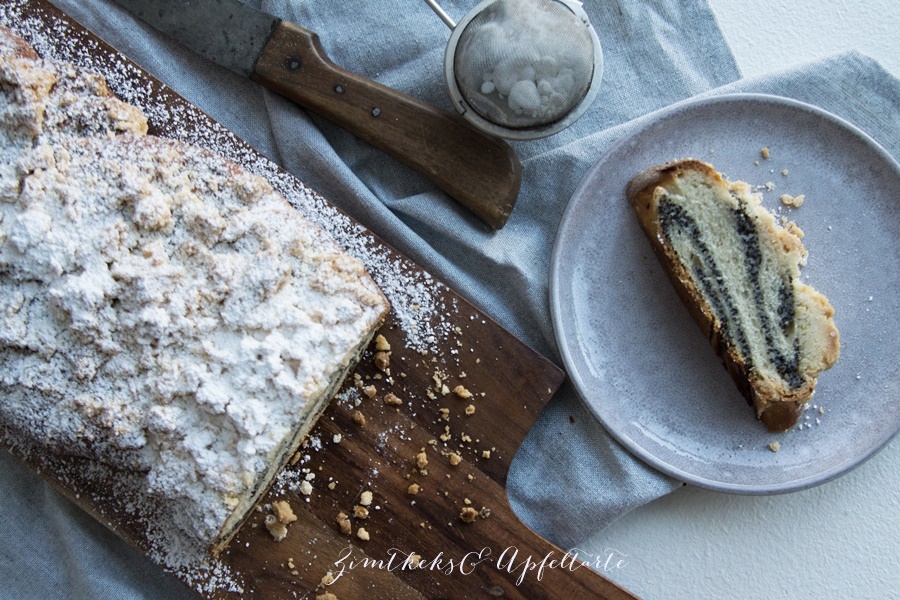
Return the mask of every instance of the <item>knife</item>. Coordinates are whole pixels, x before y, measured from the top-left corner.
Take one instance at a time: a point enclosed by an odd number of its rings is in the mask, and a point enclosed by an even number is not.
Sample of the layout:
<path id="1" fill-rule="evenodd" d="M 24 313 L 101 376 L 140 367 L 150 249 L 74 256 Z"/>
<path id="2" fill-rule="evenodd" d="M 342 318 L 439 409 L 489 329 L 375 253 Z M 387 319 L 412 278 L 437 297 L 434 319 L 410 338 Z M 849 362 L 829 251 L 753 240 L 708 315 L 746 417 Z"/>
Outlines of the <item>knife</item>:
<path id="1" fill-rule="evenodd" d="M 521 185 L 521 166 L 515 153 L 506 142 L 477 131 L 460 117 L 339 67 L 327 57 L 316 34 L 297 25 L 272 16 L 234 0 L 115 0 L 132 14 L 210 60 L 252 80 L 329 120 L 420 173 L 494 229 L 503 228 L 513 208 Z"/>

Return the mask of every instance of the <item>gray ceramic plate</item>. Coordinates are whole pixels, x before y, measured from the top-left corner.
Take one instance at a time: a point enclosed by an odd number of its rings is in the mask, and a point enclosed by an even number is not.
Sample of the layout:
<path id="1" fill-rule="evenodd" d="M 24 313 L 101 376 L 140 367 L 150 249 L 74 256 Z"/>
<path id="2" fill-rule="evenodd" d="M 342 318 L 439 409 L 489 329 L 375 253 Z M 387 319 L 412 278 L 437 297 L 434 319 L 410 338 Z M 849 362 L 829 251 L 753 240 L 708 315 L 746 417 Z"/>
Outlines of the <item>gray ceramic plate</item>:
<path id="1" fill-rule="evenodd" d="M 815 107 L 779 97 L 743 94 L 692 101 L 661 112 L 637 132 L 618 142 L 592 167 L 573 196 L 559 228 L 551 263 L 551 306 L 556 334 L 567 370 L 585 402 L 614 437 L 643 461 L 685 482 L 726 492 L 760 494 L 794 491 L 821 483 L 847 472 L 884 446 L 900 429 L 900 211 L 900 167 L 880 146 L 852 125 Z M 668 282 L 623 193 L 629 179 L 646 167 L 684 156 L 704 159 L 726 175 L 762 187 L 763 205 L 800 225 L 810 257 L 801 277 L 827 296 L 835 308 L 843 346 L 838 364 L 820 377 L 816 393 L 798 427 L 781 434 L 769 434 L 740 395 Z M 807 196 L 801 208 L 788 210 L 778 199 L 782 193 Z M 759 155 L 764 146 L 771 150 L 769 161 Z M 775 440 L 781 445 L 777 454 L 768 447 Z"/>

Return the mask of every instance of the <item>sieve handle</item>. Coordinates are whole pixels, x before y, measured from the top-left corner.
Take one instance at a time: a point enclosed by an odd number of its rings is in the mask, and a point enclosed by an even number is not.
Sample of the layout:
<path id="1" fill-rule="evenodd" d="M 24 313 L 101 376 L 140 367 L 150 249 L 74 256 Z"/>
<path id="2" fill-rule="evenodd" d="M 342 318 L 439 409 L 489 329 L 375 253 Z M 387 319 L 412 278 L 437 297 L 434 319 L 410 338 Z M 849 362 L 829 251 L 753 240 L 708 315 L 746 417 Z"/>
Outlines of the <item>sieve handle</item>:
<path id="1" fill-rule="evenodd" d="M 436 0 L 424 0 L 426 3 L 439 18 L 452 30 L 456 28 L 456 23 L 444 10 L 438 3 Z"/>
<path id="2" fill-rule="evenodd" d="M 494 229 L 499 229 L 505 224 L 517 198 L 521 182 L 521 166 L 512 148 L 501 140 L 476 131 L 460 117 L 340 68 L 327 57 L 316 34 L 289 22 L 281 22 L 276 27 L 254 68 L 251 78 L 269 89 L 294 101 L 305 108 L 335 123 L 354 135 L 388 154 L 424 176 Z"/>

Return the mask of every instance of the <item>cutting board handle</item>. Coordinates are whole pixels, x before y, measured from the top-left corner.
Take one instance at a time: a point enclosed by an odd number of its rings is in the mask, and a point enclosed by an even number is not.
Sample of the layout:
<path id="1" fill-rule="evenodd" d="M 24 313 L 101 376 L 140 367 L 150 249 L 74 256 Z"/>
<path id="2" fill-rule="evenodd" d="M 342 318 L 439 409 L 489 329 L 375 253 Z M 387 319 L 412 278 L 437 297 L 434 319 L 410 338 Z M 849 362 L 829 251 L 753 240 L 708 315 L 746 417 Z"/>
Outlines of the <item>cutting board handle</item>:
<path id="1" fill-rule="evenodd" d="M 584 550 L 572 549 L 567 552 L 539 535 L 519 520 L 507 502 L 490 518 L 478 523 L 478 527 L 488 529 L 485 536 L 492 540 L 491 549 L 494 555 L 490 557 L 493 567 L 499 576 L 494 578 L 493 585 L 487 589 L 489 595 L 511 599 L 531 600 L 557 598 L 569 600 L 637 600 L 637 597 L 607 578 L 601 573 L 624 567 L 629 559 L 626 555 L 612 549 L 601 555 L 589 555 Z"/>
<path id="2" fill-rule="evenodd" d="M 494 229 L 499 229 L 506 223 L 517 198 L 521 182 L 521 166 L 512 148 L 505 142 L 477 131 L 458 116 L 338 67 L 326 55 L 316 34 L 289 22 L 282 22 L 276 27 L 250 77 L 269 89 L 294 101 L 305 108 L 339 125 L 357 137 L 390 155 L 427 178 Z"/>

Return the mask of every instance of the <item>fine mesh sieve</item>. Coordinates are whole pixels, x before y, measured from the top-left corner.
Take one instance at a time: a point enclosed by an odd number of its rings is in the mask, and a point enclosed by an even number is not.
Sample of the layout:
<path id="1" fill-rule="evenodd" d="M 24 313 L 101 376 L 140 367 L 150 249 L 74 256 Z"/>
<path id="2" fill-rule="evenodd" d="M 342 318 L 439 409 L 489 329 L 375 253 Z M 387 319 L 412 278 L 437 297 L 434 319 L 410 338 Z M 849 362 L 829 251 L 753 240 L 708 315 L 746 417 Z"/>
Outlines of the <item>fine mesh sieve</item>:
<path id="1" fill-rule="evenodd" d="M 453 29 L 445 55 L 445 74 L 450 94 L 458 111 L 474 125 L 489 133 L 509 139 L 534 139 L 554 134 L 569 126 L 582 115 L 596 95 L 602 71 L 602 54 L 599 41 L 580 3 L 573 0 L 485 0 L 474 8 L 456 25 L 433 0 L 425 0 L 445 23 Z"/>

